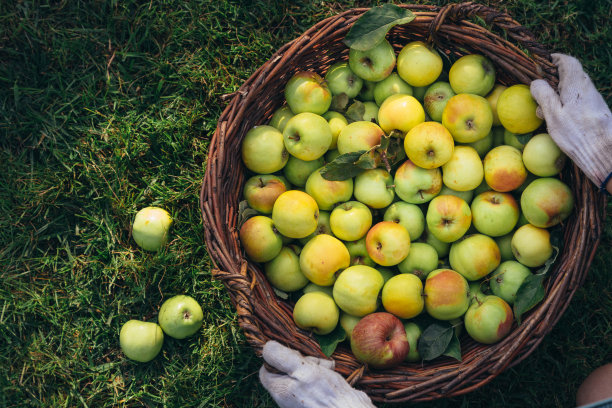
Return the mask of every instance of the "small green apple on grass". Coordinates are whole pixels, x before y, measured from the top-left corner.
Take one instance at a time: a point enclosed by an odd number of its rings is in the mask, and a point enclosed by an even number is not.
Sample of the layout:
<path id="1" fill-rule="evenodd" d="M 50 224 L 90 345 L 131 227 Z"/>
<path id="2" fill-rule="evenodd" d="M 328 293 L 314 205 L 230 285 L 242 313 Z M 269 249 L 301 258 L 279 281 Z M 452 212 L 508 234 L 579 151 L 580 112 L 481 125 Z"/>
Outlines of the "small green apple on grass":
<path id="1" fill-rule="evenodd" d="M 141 362 L 147 362 L 153 360 L 159 353 L 162 347 L 164 337 L 162 329 L 158 324 L 150 322 L 145 322 L 137 320 L 130 320 L 122 326 L 120 333 L 120 346 L 123 352 L 129 359 Z"/>
<path id="2" fill-rule="evenodd" d="M 159 311 L 158 322 L 164 333 L 171 337 L 178 339 L 182 339 L 190 336 L 196 333 L 202 325 L 203 317 L 203 312 L 201 307 L 195 299 L 186 295 L 177 295 L 166 300 L 162 305 Z"/>
<path id="3" fill-rule="evenodd" d="M 135 217 L 132 228 L 132 235 L 136 243 L 143 249 L 149 251 L 159 251 L 167 242 L 172 219 L 167 211 L 158 207 L 147 207 L 140 210 Z"/>

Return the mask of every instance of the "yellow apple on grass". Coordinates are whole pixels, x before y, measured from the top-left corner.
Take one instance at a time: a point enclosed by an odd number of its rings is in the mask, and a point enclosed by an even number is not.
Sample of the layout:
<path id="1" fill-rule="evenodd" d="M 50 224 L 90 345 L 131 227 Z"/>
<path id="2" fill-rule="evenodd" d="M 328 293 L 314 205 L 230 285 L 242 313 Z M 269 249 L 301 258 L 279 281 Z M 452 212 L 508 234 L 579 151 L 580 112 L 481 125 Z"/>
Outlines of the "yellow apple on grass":
<path id="1" fill-rule="evenodd" d="M 479 140 L 487 136 L 491 130 L 493 121 L 493 115 L 489 103 L 484 97 L 472 94 L 459 93 L 449 99 L 442 114 L 442 123 L 450 132 L 457 143 L 471 143 Z"/>
<path id="2" fill-rule="evenodd" d="M 425 308 L 428 314 L 436 319 L 443 320 L 450 320 L 455 319 L 463 315 L 467 310 L 470 303 L 468 282 L 462 275 L 455 271 L 450 269 L 438 269 L 431 272 L 426 279 L 424 287 L 425 303 Z"/>
<path id="3" fill-rule="evenodd" d="M 488 152 L 483 161 L 484 173 L 484 177 L 487 184 L 494 190 L 500 192 L 508 192 L 516 189 L 521 186 L 527 177 L 527 171 L 523 163 L 521 152 L 516 148 L 506 145 L 501 145 Z"/>
<path id="4" fill-rule="evenodd" d="M 336 204 L 350 200 L 353 194 L 354 183 L 352 178 L 338 181 L 328 180 L 324 178 L 321 174 L 322 167 L 313 172 L 308 178 L 305 185 L 305 190 L 317 203 L 319 209 L 327 211 L 331 210 Z"/>
<path id="5" fill-rule="evenodd" d="M 511 246 L 514 257 L 522 264 L 529 267 L 538 267 L 542 265 L 552 256 L 553 250 L 550 240 L 550 232 L 543 228 L 539 228 L 529 224 L 525 224 L 515 231 L 511 241 Z"/>
<path id="6" fill-rule="evenodd" d="M 426 216 L 427 230 L 439 240 L 447 243 L 456 241 L 464 235 L 471 225 L 472 215 L 469 205 L 461 198 L 451 195 L 440 195 L 431 200 L 428 207 Z"/>
<path id="7" fill-rule="evenodd" d="M 374 262 L 383 266 L 391 266 L 399 264 L 408 254 L 410 249 L 410 237 L 408 231 L 402 226 L 394 222 L 386 221 L 381 221 L 373 226 L 368 232 L 366 236 L 366 246 L 368 253 Z"/>
<path id="8" fill-rule="evenodd" d="M 300 253 L 299 263 L 302 273 L 312 282 L 321 286 L 329 286 L 335 283 L 338 274 L 350 265 L 350 254 L 344 243 L 335 237 L 326 234 L 322 234 L 314 237 L 305 245 Z"/>
<path id="9" fill-rule="evenodd" d="M 132 236 L 139 247 L 148 251 L 159 251 L 167 242 L 169 235 L 169 230 L 173 221 L 169 213 L 164 209 L 157 207 L 145 207 L 137 212 L 132 227 Z"/>
<path id="10" fill-rule="evenodd" d="M 557 225 L 568 217 L 572 211 L 574 206 L 574 198 L 571 190 L 567 185 L 557 178 L 538 178 L 530 183 L 522 193 L 520 201 L 522 213 L 529 222 L 536 227 L 547 228 Z"/>
<path id="11" fill-rule="evenodd" d="M 255 173 L 262 174 L 268 174 L 276 172 L 282 169 L 285 165 L 289 157 L 288 151 L 284 143 L 283 134 L 277 129 L 271 126 L 265 125 L 257 126 L 248 131 L 241 145 L 241 157 L 243 162 L 247 168 Z"/>
<path id="12" fill-rule="evenodd" d="M 397 71 L 400 77 L 410 85 L 417 87 L 423 87 L 432 84 L 441 74 L 443 67 L 442 59 L 435 49 L 422 41 L 414 41 L 405 45 L 399 53 L 397 59 Z"/>
<path id="13" fill-rule="evenodd" d="M 333 286 L 333 297 L 337 305 L 345 312 L 354 316 L 360 317 L 375 312 L 379 304 L 378 297 L 384 283 L 384 280 L 380 272 L 373 268 L 365 265 L 355 265 L 347 268 L 341 272 Z"/>
<path id="14" fill-rule="evenodd" d="M 531 94 L 529 86 L 524 84 L 518 84 L 509 87 L 502 92 L 497 101 L 497 112 L 500 122 L 504 128 L 513 133 L 522 134 L 532 132 L 539 128 L 543 121 L 535 114 L 538 106 Z"/>
<path id="15" fill-rule="evenodd" d="M 484 176 L 483 164 L 477 152 L 473 147 L 467 146 L 458 146 L 454 147 L 451 157 L 442 167 L 442 177 L 444 185 L 456 191 L 471 191 L 478 187 L 482 181 Z"/>
<path id="16" fill-rule="evenodd" d="M 378 111 L 378 123 L 384 132 L 388 134 L 394 130 L 398 130 L 402 133 L 402 137 L 415 126 L 425 121 L 425 112 L 421 104 L 417 99 L 410 95 L 404 94 L 394 94 L 385 99 Z"/>
<path id="17" fill-rule="evenodd" d="M 452 135 L 444 126 L 437 122 L 422 122 L 410 130 L 406 135 L 404 141 L 404 147 L 407 157 L 415 164 L 420 167 L 427 169 L 437 168 L 443 165 L 451 159 L 454 149 L 454 141 Z"/>
<path id="18" fill-rule="evenodd" d="M 120 347 L 125 355 L 132 360 L 140 362 L 147 362 L 153 360 L 159 353 L 163 345 L 164 335 L 160 326 L 155 323 L 136 320 L 130 320 L 122 326 L 120 333 Z"/>
<path id="19" fill-rule="evenodd" d="M 337 306 L 332 298 L 327 294 L 320 292 L 311 292 L 303 295 L 298 299 L 294 307 L 293 314 L 293 319 L 297 326 L 305 330 L 311 331 L 317 334 L 324 335 L 329 333 L 334 330 L 338 323 L 340 313 Z"/>
<path id="20" fill-rule="evenodd" d="M 487 275 L 499 266 L 501 257 L 499 249 L 496 242 L 490 237 L 482 234 L 472 234 L 452 244 L 449 255 L 449 260 L 451 268 L 464 276 L 469 281 L 479 280 Z"/>
<path id="21" fill-rule="evenodd" d="M 475 54 L 463 56 L 453 63 L 449 71 L 449 81 L 453 89 L 457 94 L 462 93 L 476 94 L 483 97 L 489 93 L 494 86 L 496 77 L 495 73 L 495 69 L 491 61 L 486 56 Z"/>
<path id="22" fill-rule="evenodd" d="M 319 209 L 317 203 L 314 198 L 302 191 L 296 190 L 289 190 L 279 196 L 274 204 L 272 212 L 272 218 L 275 228 L 283 235 L 290 238 L 303 238 L 313 233 L 317 227 L 317 222 L 319 215 Z"/>
<path id="23" fill-rule="evenodd" d="M 344 241 L 355 241 L 365 236 L 372 224 L 372 214 L 369 208 L 361 202 L 357 201 L 347 201 L 336 206 L 332 211 L 330 217 L 330 225 L 333 235 Z"/>
<path id="24" fill-rule="evenodd" d="M 423 288 L 423 284 L 420 278 L 412 274 L 400 274 L 392 277 L 384 284 L 381 297 L 383 306 L 386 311 L 393 314 L 399 318 L 408 319 L 412 318 L 420 314 L 424 310 Z"/>
<path id="25" fill-rule="evenodd" d="M 285 98 L 289 107 L 293 113 L 297 114 L 305 112 L 310 112 L 320 115 L 324 113 L 329 109 L 332 99 L 332 95 L 325 80 L 321 76 L 314 72 L 308 71 L 300 71 L 293 76 L 286 84 L 284 92 Z"/>

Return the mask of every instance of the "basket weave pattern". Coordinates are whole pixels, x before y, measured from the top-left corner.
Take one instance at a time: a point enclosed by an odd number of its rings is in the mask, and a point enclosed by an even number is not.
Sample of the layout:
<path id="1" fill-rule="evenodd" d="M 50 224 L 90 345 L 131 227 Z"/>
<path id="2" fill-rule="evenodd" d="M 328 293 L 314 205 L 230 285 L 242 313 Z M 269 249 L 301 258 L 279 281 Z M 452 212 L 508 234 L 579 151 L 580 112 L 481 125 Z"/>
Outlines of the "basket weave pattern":
<path id="1" fill-rule="evenodd" d="M 229 103 L 220 118 L 210 146 L 206 172 L 201 191 L 201 207 L 208 251 L 215 265 L 213 275 L 224 283 L 237 310 L 239 323 L 248 341 L 259 355 L 266 341 L 274 339 L 307 355 L 324 357 L 317 342 L 311 334 L 296 327 L 292 319 L 292 305 L 276 296 L 258 265 L 246 260 L 238 238 L 238 207 L 245 178 L 245 169 L 241 162 L 240 145 L 245 133 L 254 126 L 267 123 L 272 114 L 283 102 L 283 90 L 286 83 L 298 70 L 312 70 L 323 75 L 332 63 L 348 59 L 348 48 L 341 42 L 351 26 L 368 9 L 353 9 L 321 21 L 296 39 L 281 48 L 243 84 L 237 92 L 228 96 Z M 467 338 L 462 338 L 462 362 L 443 357 L 424 364 L 404 364 L 396 368 L 382 371 L 370 371 L 355 359 L 348 348 L 340 345 L 332 357 L 336 362 L 336 370 L 357 387 L 365 391 L 377 402 L 427 401 L 467 393 L 487 383 L 505 369 L 520 362 L 532 352 L 561 317 L 575 291 L 584 280 L 600 239 L 605 199 L 573 164 L 567 166 L 561 177 L 572 189 L 576 199 L 574 213 L 564 224 L 564 249 L 545 282 L 546 298 L 524 317 L 523 323 L 500 342 L 491 346 L 481 345 Z M 471 53 L 483 54 L 492 60 L 496 67 L 498 81 L 504 84 L 528 83 L 542 77 L 555 86 L 558 80 L 547 50 L 535 41 L 532 34 L 506 14 L 482 5 L 471 3 L 461 3 L 441 7 L 417 5 L 404 5 L 416 14 L 415 20 L 408 25 L 395 27 L 387 37 L 398 52 L 408 41 L 420 40 L 433 43 L 439 51 L 452 58 Z M 491 30 L 474 23 L 476 18 Z"/>

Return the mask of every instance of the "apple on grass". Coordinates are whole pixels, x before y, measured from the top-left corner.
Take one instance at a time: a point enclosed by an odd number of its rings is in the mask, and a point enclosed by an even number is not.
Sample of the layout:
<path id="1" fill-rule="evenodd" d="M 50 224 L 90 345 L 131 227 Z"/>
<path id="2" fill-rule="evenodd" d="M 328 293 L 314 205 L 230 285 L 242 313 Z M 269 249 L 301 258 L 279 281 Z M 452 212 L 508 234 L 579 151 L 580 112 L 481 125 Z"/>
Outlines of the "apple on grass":
<path id="1" fill-rule="evenodd" d="M 330 217 L 330 225 L 333 235 L 344 241 L 355 241 L 365 236 L 372 224 L 372 214 L 369 208 L 361 202 L 357 201 L 347 201 L 335 207 L 332 211 Z"/>
<path id="2" fill-rule="evenodd" d="M 169 213 L 164 209 L 157 207 L 146 207 L 137 212 L 132 227 L 132 236 L 139 247 L 148 251 L 159 251 L 167 242 L 169 234 L 169 230 L 173 221 Z"/>
<path id="3" fill-rule="evenodd" d="M 410 345 L 407 338 L 405 329 L 401 321 L 395 316 L 389 313 L 383 312 L 377 312 L 364 317 L 356 324 L 352 332 L 350 343 L 352 352 L 358 361 L 365 363 L 369 366 L 376 369 L 381 369 L 390 368 L 400 364 L 406 357 L 409 351 Z"/>
<path id="4" fill-rule="evenodd" d="M 455 319 L 463 315 L 468 308 L 470 303 L 468 282 L 462 275 L 455 271 L 450 269 L 436 269 L 427 276 L 424 287 L 425 303 L 425 308 L 428 314 L 436 319 L 443 320 L 450 320 Z"/>
<path id="5" fill-rule="evenodd" d="M 297 114 L 305 112 L 309 112 L 320 115 L 324 113 L 329 109 L 332 99 L 332 95 L 325 80 L 321 76 L 314 72 L 306 71 L 300 71 L 293 76 L 287 83 L 285 87 L 284 94 L 286 100 L 289 107 L 293 113 Z"/>
<path id="6" fill-rule="evenodd" d="M 295 304 L 293 312 L 293 319 L 297 326 L 305 330 L 311 331 L 317 334 L 322 335 L 328 334 L 334 330 L 338 323 L 340 313 L 333 299 L 328 295 L 322 292 L 316 292 L 304 293 Z"/>
<path id="7" fill-rule="evenodd" d="M 471 224 L 472 216 L 469 205 L 461 198 L 451 195 L 441 195 L 434 198 L 430 203 L 427 210 L 426 221 L 428 230 L 439 240 L 443 242 L 452 242 L 457 240 L 463 236 L 468 230 Z"/>
<path id="8" fill-rule="evenodd" d="M 333 286 L 333 296 L 334 300 L 340 309 L 349 314 L 360 317 L 375 312 L 379 305 L 379 294 L 384 284 L 384 279 L 379 271 L 371 267 L 364 265 L 354 265 L 345 269 L 340 273 Z"/>
<path id="9" fill-rule="evenodd" d="M 442 165 L 442 178 L 444 185 L 454 190 L 461 191 L 468 191 L 473 190 L 479 186 L 484 177 L 483 165 L 479 155 L 473 147 L 457 145 L 452 152 L 450 159 Z"/>
<path id="10" fill-rule="evenodd" d="M 402 225 L 388 221 L 381 221 L 370 228 L 366 236 L 366 246 L 368 253 L 374 262 L 383 266 L 391 266 L 396 265 L 402 261 L 408 255 L 410 248 L 410 237 L 408 232 Z"/>
<path id="11" fill-rule="evenodd" d="M 387 207 L 392 203 L 395 196 L 394 189 L 394 179 L 385 169 L 379 168 L 374 169 L 368 169 L 363 171 L 354 178 L 354 195 L 356 200 L 374 209 L 381 209 Z"/>
<path id="12" fill-rule="evenodd" d="M 481 96 L 471 94 L 459 93 L 449 99 L 444 109 L 442 116 L 442 123 L 450 132 L 457 143 L 470 143 L 475 142 L 487 136 L 492 129 L 493 116 L 489 102 Z"/>
<path id="13" fill-rule="evenodd" d="M 421 313 L 424 309 L 423 288 L 423 284 L 421 280 L 418 276 L 411 274 L 400 274 L 392 277 L 384 284 L 381 298 L 384 309 L 388 312 L 393 314 L 399 318 L 408 319 L 415 317 Z"/>
<path id="14" fill-rule="evenodd" d="M 295 245 L 290 245 L 283 247 L 278 255 L 273 259 L 265 264 L 264 268 L 266 277 L 272 286 L 284 292 L 292 292 L 303 288 L 310 282 L 301 271 L 299 261 L 299 255 L 301 248 Z"/>
<path id="15" fill-rule="evenodd" d="M 449 82 L 455 93 L 475 94 L 483 97 L 489 93 L 494 87 L 496 77 L 495 73 L 495 69 L 491 61 L 486 56 L 475 54 L 466 55 L 458 59 L 451 67 L 449 71 Z"/>
<path id="16" fill-rule="evenodd" d="M 423 233 L 425 226 L 425 218 L 422 211 L 418 205 L 401 201 L 397 201 L 388 206 L 384 213 L 383 218 L 384 221 L 391 221 L 400 224 L 408 231 L 411 241 L 417 240 Z"/>
<path id="17" fill-rule="evenodd" d="M 158 322 L 164 333 L 171 337 L 178 339 L 182 339 L 190 336 L 194 334 L 201 328 L 203 319 L 203 312 L 201 307 L 195 299 L 186 295 L 177 295 L 166 300 L 162 305 L 159 311 Z"/>
<path id="18" fill-rule="evenodd" d="M 427 89 L 423 98 L 423 105 L 426 112 L 433 121 L 440 122 L 442 121 L 442 115 L 448 101 L 452 97 L 456 95 L 449 83 L 441 81 L 431 84 Z"/>
<path id="19" fill-rule="evenodd" d="M 283 243 L 281 235 L 275 226 L 273 221 L 270 217 L 259 215 L 250 218 L 244 222 L 240 229 L 239 236 L 243 247 L 248 257 L 257 262 L 268 262 L 277 256 L 282 249 Z"/>
<path id="20" fill-rule="evenodd" d="M 511 146 L 505 145 L 501 145 L 489 151 L 483 160 L 484 176 L 486 183 L 494 190 L 500 192 L 508 192 L 516 189 L 521 186 L 527 177 L 527 171 L 523 163 L 521 151 Z"/>
<path id="21" fill-rule="evenodd" d="M 316 170 L 324 166 L 325 162 L 324 157 L 319 158 L 311 161 L 305 161 L 290 155 L 290 156 L 283 170 L 283 174 L 290 183 L 297 187 L 303 188 L 304 187 L 309 176 Z"/>
<path id="22" fill-rule="evenodd" d="M 335 95 L 345 94 L 349 98 L 355 98 L 360 92 L 362 87 L 363 81 L 361 78 L 354 73 L 346 62 L 337 62 L 330 67 L 325 75 L 325 81 L 332 94 Z"/>
<path id="23" fill-rule="evenodd" d="M 516 298 L 516 294 L 524 280 L 532 274 L 529 268 L 516 261 L 511 260 L 501 263 L 499 266 L 491 275 L 490 283 L 489 284 L 493 294 L 501 298 L 511 305 L 513 304 Z"/>
<path id="24" fill-rule="evenodd" d="M 391 74 L 396 64 L 396 59 L 395 52 L 391 44 L 385 38 L 373 47 L 364 51 L 353 48 L 349 49 L 349 59 L 348 63 L 351 70 L 358 76 L 364 80 L 374 82 L 381 81 Z"/>
<path id="25" fill-rule="evenodd" d="M 417 99 L 410 95 L 398 93 L 390 96 L 386 98 L 380 107 L 378 113 L 378 123 L 384 132 L 388 134 L 395 130 L 402 132 L 402 137 L 415 126 L 425 121 L 425 112 L 421 104 Z"/>
<path id="26" fill-rule="evenodd" d="M 454 147 L 454 141 L 452 135 L 444 126 L 437 122 L 430 121 L 421 123 L 410 130 L 406 135 L 404 141 L 404 148 L 407 156 L 413 163 L 422 168 L 429 169 L 440 167 L 449 161 L 453 155 Z"/>
<path id="27" fill-rule="evenodd" d="M 542 265 L 552 256 L 553 250 L 550 240 L 550 234 L 548 230 L 534 226 L 530 224 L 527 224 L 522 226 L 515 231 L 511 241 L 512 252 L 515 258 L 524 265 L 530 267 L 538 267 Z"/>
<path id="28" fill-rule="evenodd" d="M 566 156 L 556 144 L 549 134 L 545 133 L 540 133 L 529 139 L 523 150 L 523 162 L 528 171 L 539 177 L 550 177 L 559 174 L 563 168 L 566 160 Z"/>
<path id="29" fill-rule="evenodd" d="M 335 237 L 326 234 L 322 234 L 314 237 L 304 246 L 300 254 L 300 268 L 303 274 L 312 282 L 318 285 L 325 286 L 329 286 L 334 283 L 339 272 L 350 266 L 350 255 L 344 243 Z"/>
<path id="30" fill-rule="evenodd" d="M 307 112 L 297 114 L 288 121 L 282 134 L 285 147 L 290 154 L 302 160 L 307 161 L 315 160 L 321 157 L 326 153 L 330 146 L 333 138 L 332 131 L 329 124 L 326 119 L 319 115 Z M 263 156 L 260 160 L 265 160 L 269 153 L 262 151 Z"/>
<path id="31" fill-rule="evenodd" d="M 442 59 L 437 51 L 431 46 L 421 41 L 414 41 L 405 45 L 400 51 L 397 58 L 397 71 L 400 77 L 410 85 L 417 87 L 423 87 L 431 84 L 442 74 L 443 64 Z"/>
<path id="32" fill-rule="evenodd" d="M 519 218 L 520 213 L 518 204 L 511 194 L 492 191 L 488 191 L 480 194 L 473 199 L 471 206 L 472 218 L 472 222 L 475 228 L 483 234 L 494 237 L 505 235 L 512 231 L 515 227 Z"/>
<path id="33" fill-rule="evenodd" d="M 412 274 L 418 277 L 419 279 L 424 280 L 430 272 L 438 268 L 439 257 L 437 252 L 434 247 L 426 243 L 418 242 L 413 242 L 408 255 L 398 266 L 398 268 L 401 273 Z"/>
<path id="34" fill-rule="evenodd" d="M 412 95 L 412 87 L 408 84 L 395 72 L 393 72 L 386 78 L 379 82 L 375 83 L 374 90 L 374 99 L 375 103 L 379 106 L 383 103 L 386 98 L 394 94 L 400 93 L 410 95 Z"/>
<path id="35" fill-rule="evenodd" d="M 496 242 L 489 236 L 481 234 L 472 234 L 452 244 L 449 255 L 449 260 L 451 268 L 464 276 L 469 281 L 479 280 L 487 275 L 499 266 L 501 257 L 499 249 Z"/>
<path id="36" fill-rule="evenodd" d="M 272 218 L 275 228 L 283 235 L 290 238 L 303 238 L 313 233 L 316 229 L 318 224 L 319 210 L 317 203 L 314 198 L 304 192 L 297 190 L 289 190 L 279 196 L 275 202 L 272 212 Z"/>
<path id="37" fill-rule="evenodd" d="M 162 347 L 164 337 L 162 329 L 158 324 L 150 322 L 145 322 L 137 320 L 130 320 L 122 326 L 120 333 L 120 346 L 123 352 L 129 359 L 141 362 L 147 362 L 153 360 L 159 353 Z"/>
<path id="38" fill-rule="evenodd" d="M 275 202 L 279 195 L 288 190 L 290 186 L 288 182 L 281 177 L 276 175 L 271 175 L 257 175 L 253 176 L 246 181 L 243 190 L 243 195 L 251 208 L 263 214 L 271 214 L 274 202 Z"/>
<path id="39" fill-rule="evenodd" d="M 483 301 L 477 300 L 470 305 L 464 317 L 465 328 L 469 336 L 478 342 L 485 344 L 492 344 L 499 341 L 509 334 L 513 323 L 513 313 L 511 308 L 504 300 L 497 296 L 490 295 L 485 297 Z"/>
<path id="40" fill-rule="evenodd" d="M 422 168 L 416 165 L 411 160 L 406 160 L 396 171 L 394 178 L 395 192 L 399 198 L 408 203 L 415 204 L 423 204 L 433 199 L 440 191 L 442 187 L 442 174 L 439 168 L 429 169 Z"/>
<path id="41" fill-rule="evenodd" d="M 536 227 L 545 228 L 551 227 L 557 225 L 568 217 L 572 211 L 574 206 L 574 198 L 571 190 L 567 185 L 557 178 L 538 178 L 530 183 L 521 194 L 520 202 L 522 213 L 529 222 Z"/>
<path id="42" fill-rule="evenodd" d="M 253 172 L 259 174 L 268 174 L 276 172 L 282 169 L 288 161 L 289 154 L 284 142 L 282 133 L 274 127 L 266 125 L 257 126 L 248 131 L 241 144 L 241 158 L 246 167 Z"/>

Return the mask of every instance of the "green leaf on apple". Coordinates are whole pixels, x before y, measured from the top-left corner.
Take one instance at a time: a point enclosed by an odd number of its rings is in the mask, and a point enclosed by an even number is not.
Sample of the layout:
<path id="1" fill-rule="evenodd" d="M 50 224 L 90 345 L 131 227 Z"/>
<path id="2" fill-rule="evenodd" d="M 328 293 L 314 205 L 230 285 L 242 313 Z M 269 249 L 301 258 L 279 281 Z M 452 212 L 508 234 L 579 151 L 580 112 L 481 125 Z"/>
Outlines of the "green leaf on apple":
<path id="1" fill-rule="evenodd" d="M 515 136 L 516 138 L 519 142 L 520 143 L 524 145 L 532 138 L 533 134 L 531 133 L 528 133 L 524 134 L 516 134 Z"/>
<path id="2" fill-rule="evenodd" d="M 349 102 L 349 98 L 346 93 L 342 93 L 335 95 L 332 97 L 332 101 L 329 110 L 334 111 L 341 113 L 346 111 Z M 365 109 L 364 107 L 364 111 L 365 113 Z"/>
<path id="3" fill-rule="evenodd" d="M 334 352 L 338 344 L 346 339 L 346 332 L 339 323 L 334 330 L 328 334 L 324 335 L 320 335 L 316 334 L 314 335 L 316 339 L 321 347 L 322 352 L 329 358 Z"/>
<path id="4" fill-rule="evenodd" d="M 453 335 L 450 342 L 448 346 L 444 352 L 443 355 L 453 358 L 459 361 L 462 361 L 462 357 L 460 343 L 458 336 L 456 334 L 455 330 L 453 330 Z"/>
<path id="5" fill-rule="evenodd" d="M 545 297 L 545 291 L 543 283 L 546 274 L 534 274 L 526 278 L 518 289 L 513 307 L 514 316 L 518 324 L 521 325 L 521 319 L 523 314 L 528 311 L 540 302 Z"/>
<path id="6" fill-rule="evenodd" d="M 441 321 L 436 321 L 427 327 L 422 333 L 418 341 L 417 347 L 423 360 L 432 360 L 440 356 L 445 354 L 448 349 L 451 354 L 457 352 L 449 349 L 454 337 L 456 337 L 454 327 L 449 322 Z"/>
<path id="7" fill-rule="evenodd" d="M 350 123 L 364 120 L 365 110 L 365 106 L 362 102 L 358 101 L 354 101 L 346 110 L 345 116 L 348 122 Z"/>
<path id="8" fill-rule="evenodd" d="M 250 218 L 254 216 L 259 214 L 257 211 L 250 207 L 249 208 L 248 201 L 244 200 L 239 203 L 239 207 L 238 228 L 239 228 Z"/>
<path id="9" fill-rule="evenodd" d="M 385 135 L 381 140 L 381 143 L 377 149 L 380 154 L 383 162 L 388 172 L 391 173 L 393 167 L 405 158 L 405 154 L 403 140 L 399 137 L 395 137 L 392 133 L 389 137 Z"/>
<path id="10" fill-rule="evenodd" d="M 364 168 L 358 167 L 357 163 L 361 156 L 366 153 L 365 149 L 360 151 L 346 153 L 341 155 L 323 167 L 320 172 L 321 176 L 327 180 L 334 181 L 339 181 L 346 180 L 355 176 L 362 172 Z"/>
<path id="11" fill-rule="evenodd" d="M 393 4 L 386 3 L 381 6 L 372 8 L 361 16 L 353 25 L 343 41 L 349 47 L 361 51 L 365 51 L 371 49 L 384 39 L 388 31 L 396 25 L 406 24 L 414 20 L 415 16 L 410 10 L 405 9 Z"/>

